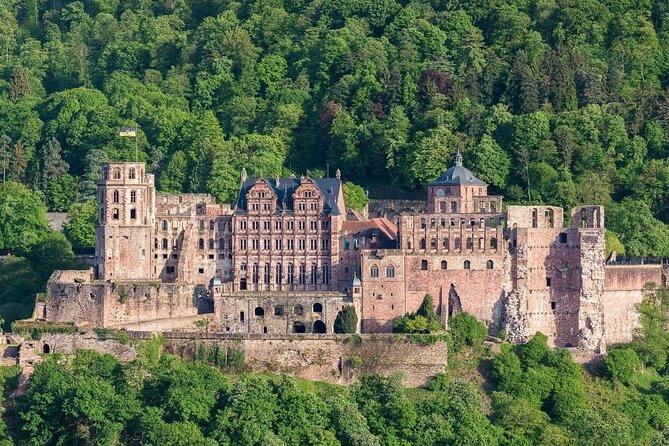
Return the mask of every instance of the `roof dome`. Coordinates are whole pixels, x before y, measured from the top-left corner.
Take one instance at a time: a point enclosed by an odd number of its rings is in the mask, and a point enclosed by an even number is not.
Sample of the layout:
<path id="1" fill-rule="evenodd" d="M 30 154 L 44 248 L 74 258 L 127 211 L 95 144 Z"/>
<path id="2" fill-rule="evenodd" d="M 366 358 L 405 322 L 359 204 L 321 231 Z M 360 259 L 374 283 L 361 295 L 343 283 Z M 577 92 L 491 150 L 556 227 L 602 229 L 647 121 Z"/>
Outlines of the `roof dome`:
<path id="1" fill-rule="evenodd" d="M 454 158 L 454 165 L 447 170 L 442 176 L 431 184 L 456 185 L 487 185 L 487 184 L 474 176 L 471 171 L 463 166 L 462 160 L 462 156 L 458 150 Z"/>

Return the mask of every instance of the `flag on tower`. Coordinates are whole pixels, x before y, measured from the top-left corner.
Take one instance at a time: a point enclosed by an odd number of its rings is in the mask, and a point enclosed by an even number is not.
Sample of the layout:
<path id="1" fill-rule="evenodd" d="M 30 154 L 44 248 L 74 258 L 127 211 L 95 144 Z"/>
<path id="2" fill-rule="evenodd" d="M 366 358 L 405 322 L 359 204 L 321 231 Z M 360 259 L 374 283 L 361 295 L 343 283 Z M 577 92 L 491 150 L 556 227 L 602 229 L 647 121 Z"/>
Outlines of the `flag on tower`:
<path id="1" fill-rule="evenodd" d="M 119 135 L 122 137 L 136 137 L 136 128 L 134 127 L 122 127 L 120 130 Z"/>

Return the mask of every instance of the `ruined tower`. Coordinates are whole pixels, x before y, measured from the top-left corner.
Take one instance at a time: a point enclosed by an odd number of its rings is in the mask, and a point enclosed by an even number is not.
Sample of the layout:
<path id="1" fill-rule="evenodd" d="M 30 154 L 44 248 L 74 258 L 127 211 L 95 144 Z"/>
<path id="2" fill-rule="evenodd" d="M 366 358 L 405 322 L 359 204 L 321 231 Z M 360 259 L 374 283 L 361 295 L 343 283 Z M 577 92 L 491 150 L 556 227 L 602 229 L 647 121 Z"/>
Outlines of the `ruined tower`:
<path id="1" fill-rule="evenodd" d="M 104 163 L 102 180 L 98 184 L 98 225 L 96 231 L 96 278 L 108 280 L 146 280 L 152 278 L 152 255 L 151 244 L 154 221 L 155 195 L 154 176 L 145 173 L 145 165 L 141 163 L 120 163 Z"/>

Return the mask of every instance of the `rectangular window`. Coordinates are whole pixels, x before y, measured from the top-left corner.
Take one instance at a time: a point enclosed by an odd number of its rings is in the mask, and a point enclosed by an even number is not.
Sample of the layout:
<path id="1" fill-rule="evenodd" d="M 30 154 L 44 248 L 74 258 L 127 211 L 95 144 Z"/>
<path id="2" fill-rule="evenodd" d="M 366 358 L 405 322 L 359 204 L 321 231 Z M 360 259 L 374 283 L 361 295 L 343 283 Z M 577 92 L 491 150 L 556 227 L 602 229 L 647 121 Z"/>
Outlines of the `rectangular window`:
<path id="1" fill-rule="evenodd" d="M 548 277 L 546 279 L 546 286 L 549 287 L 551 286 L 551 279 L 552 278 Z"/>
<path id="2" fill-rule="evenodd" d="M 287 224 L 287 230 L 291 231 L 294 230 L 294 221 L 288 221 Z"/>
<path id="3" fill-rule="evenodd" d="M 275 224 L 275 230 L 282 230 L 282 222 L 280 221 L 276 221 Z"/>
<path id="4" fill-rule="evenodd" d="M 359 242 L 358 238 L 354 238 L 353 241 L 353 246 L 354 250 L 360 249 L 359 248 Z"/>
<path id="5" fill-rule="evenodd" d="M 306 282 L 306 266 L 305 264 L 301 264 L 299 268 L 299 283 L 301 284 L 305 284 Z"/>
<path id="6" fill-rule="evenodd" d="M 275 242 L 275 249 L 277 250 L 281 250 L 282 248 L 282 240 L 280 239 L 276 239 Z"/>
<path id="7" fill-rule="evenodd" d="M 287 272 L 287 280 L 288 284 L 293 284 L 294 282 L 294 267 L 292 263 L 288 265 Z"/>
<path id="8" fill-rule="evenodd" d="M 311 239 L 310 242 L 310 249 L 313 250 L 317 250 L 318 246 L 318 240 L 316 239 Z"/>
<path id="9" fill-rule="evenodd" d="M 241 231 L 242 230 L 246 230 L 247 228 L 247 222 L 245 220 L 241 220 L 239 226 Z"/>
<path id="10" fill-rule="evenodd" d="M 264 221 L 263 224 L 263 229 L 266 230 L 270 230 L 271 228 L 271 222 L 267 221 Z"/>
<path id="11" fill-rule="evenodd" d="M 311 221 L 310 224 L 310 228 L 312 231 L 316 231 L 317 229 L 317 223 L 319 222 L 315 221 Z"/>
<path id="12" fill-rule="evenodd" d="M 252 242 L 252 249 L 254 250 L 258 250 L 259 248 L 259 240 L 257 239 L 253 239 Z"/>
<path id="13" fill-rule="evenodd" d="M 343 244 L 343 249 L 345 250 L 349 250 L 350 246 L 350 240 L 348 239 L 344 239 Z"/>
<path id="14" fill-rule="evenodd" d="M 328 221 L 322 221 L 321 224 L 321 229 L 325 231 L 325 230 L 329 230 L 330 226 L 330 222 Z"/>
<path id="15" fill-rule="evenodd" d="M 240 249 L 242 250 L 246 250 L 247 248 L 247 240 L 245 239 L 240 239 Z"/>
<path id="16" fill-rule="evenodd" d="M 254 230 L 258 230 L 259 228 L 259 222 L 257 221 L 253 221 L 252 224 L 252 229 Z"/>
<path id="17" fill-rule="evenodd" d="M 300 250 L 306 250 L 306 240 L 304 239 L 299 239 L 299 243 L 298 248 Z"/>
<path id="18" fill-rule="evenodd" d="M 305 230 L 306 224 L 304 221 L 300 221 L 299 223 L 298 221 L 298 227 L 300 231 L 301 231 Z"/>
<path id="19" fill-rule="evenodd" d="M 130 201 L 131 203 L 135 203 L 136 201 L 136 190 L 135 192 L 134 190 L 130 192 Z"/>
<path id="20" fill-rule="evenodd" d="M 136 219 L 137 217 L 137 213 L 136 209 L 131 209 L 130 212 L 130 218 L 132 219 Z"/>
<path id="21" fill-rule="evenodd" d="M 270 250 L 271 248 L 271 240 L 267 239 L 263 240 L 263 246 L 265 250 Z"/>
<path id="22" fill-rule="evenodd" d="M 322 250 L 329 250 L 329 239 L 322 239 L 322 243 L 321 244 Z"/>
<path id="23" fill-rule="evenodd" d="M 329 274 L 329 266 L 326 264 L 322 266 L 322 283 L 324 284 L 328 284 L 330 279 Z"/>
<path id="24" fill-rule="evenodd" d="M 287 246 L 288 250 L 294 250 L 294 239 L 288 239 L 287 242 Z"/>

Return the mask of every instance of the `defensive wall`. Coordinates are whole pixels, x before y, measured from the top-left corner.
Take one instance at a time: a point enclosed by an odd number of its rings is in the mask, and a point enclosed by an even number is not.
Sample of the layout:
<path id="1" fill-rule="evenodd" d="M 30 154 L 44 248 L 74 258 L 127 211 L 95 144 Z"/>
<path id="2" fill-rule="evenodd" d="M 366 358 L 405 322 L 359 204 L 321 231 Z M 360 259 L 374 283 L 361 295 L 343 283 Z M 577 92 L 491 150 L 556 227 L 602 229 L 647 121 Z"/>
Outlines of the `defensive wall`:
<path id="1" fill-rule="evenodd" d="M 405 386 L 414 387 L 424 385 L 435 375 L 445 371 L 447 360 L 447 343 L 437 336 L 383 335 L 323 335 L 231 334 L 196 332 L 168 332 L 163 334 L 165 338 L 165 350 L 188 359 L 194 357 L 202 346 L 209 350 L 216 347 L 224 351 L 242 351 L 244 360 L 242 371 L 255 372 L 287 373 L 304 379 L 324 381 L 346 385 L 353 383 L 365 373 L 391 374 L 400 372 Z M 136 357 L 135 341 L 152 339 L 153 333 L 146 332 L 118 331 L 129 336 L 131 342 L 119 342 L 113 334 L 106 338 L 92 331 L 69 333 L 42 333 L 39 340 L 25 339 L 19 335 L 12 333 L 12 343 L 5 346 L 9 356 L 18 351 L 16 362 L 25 367 L 41 361 L 43 355 L 53 353 L 72 354 L 81 349 L 88 349 L 112 355 L 122 362 L 128 362 Z"/>

